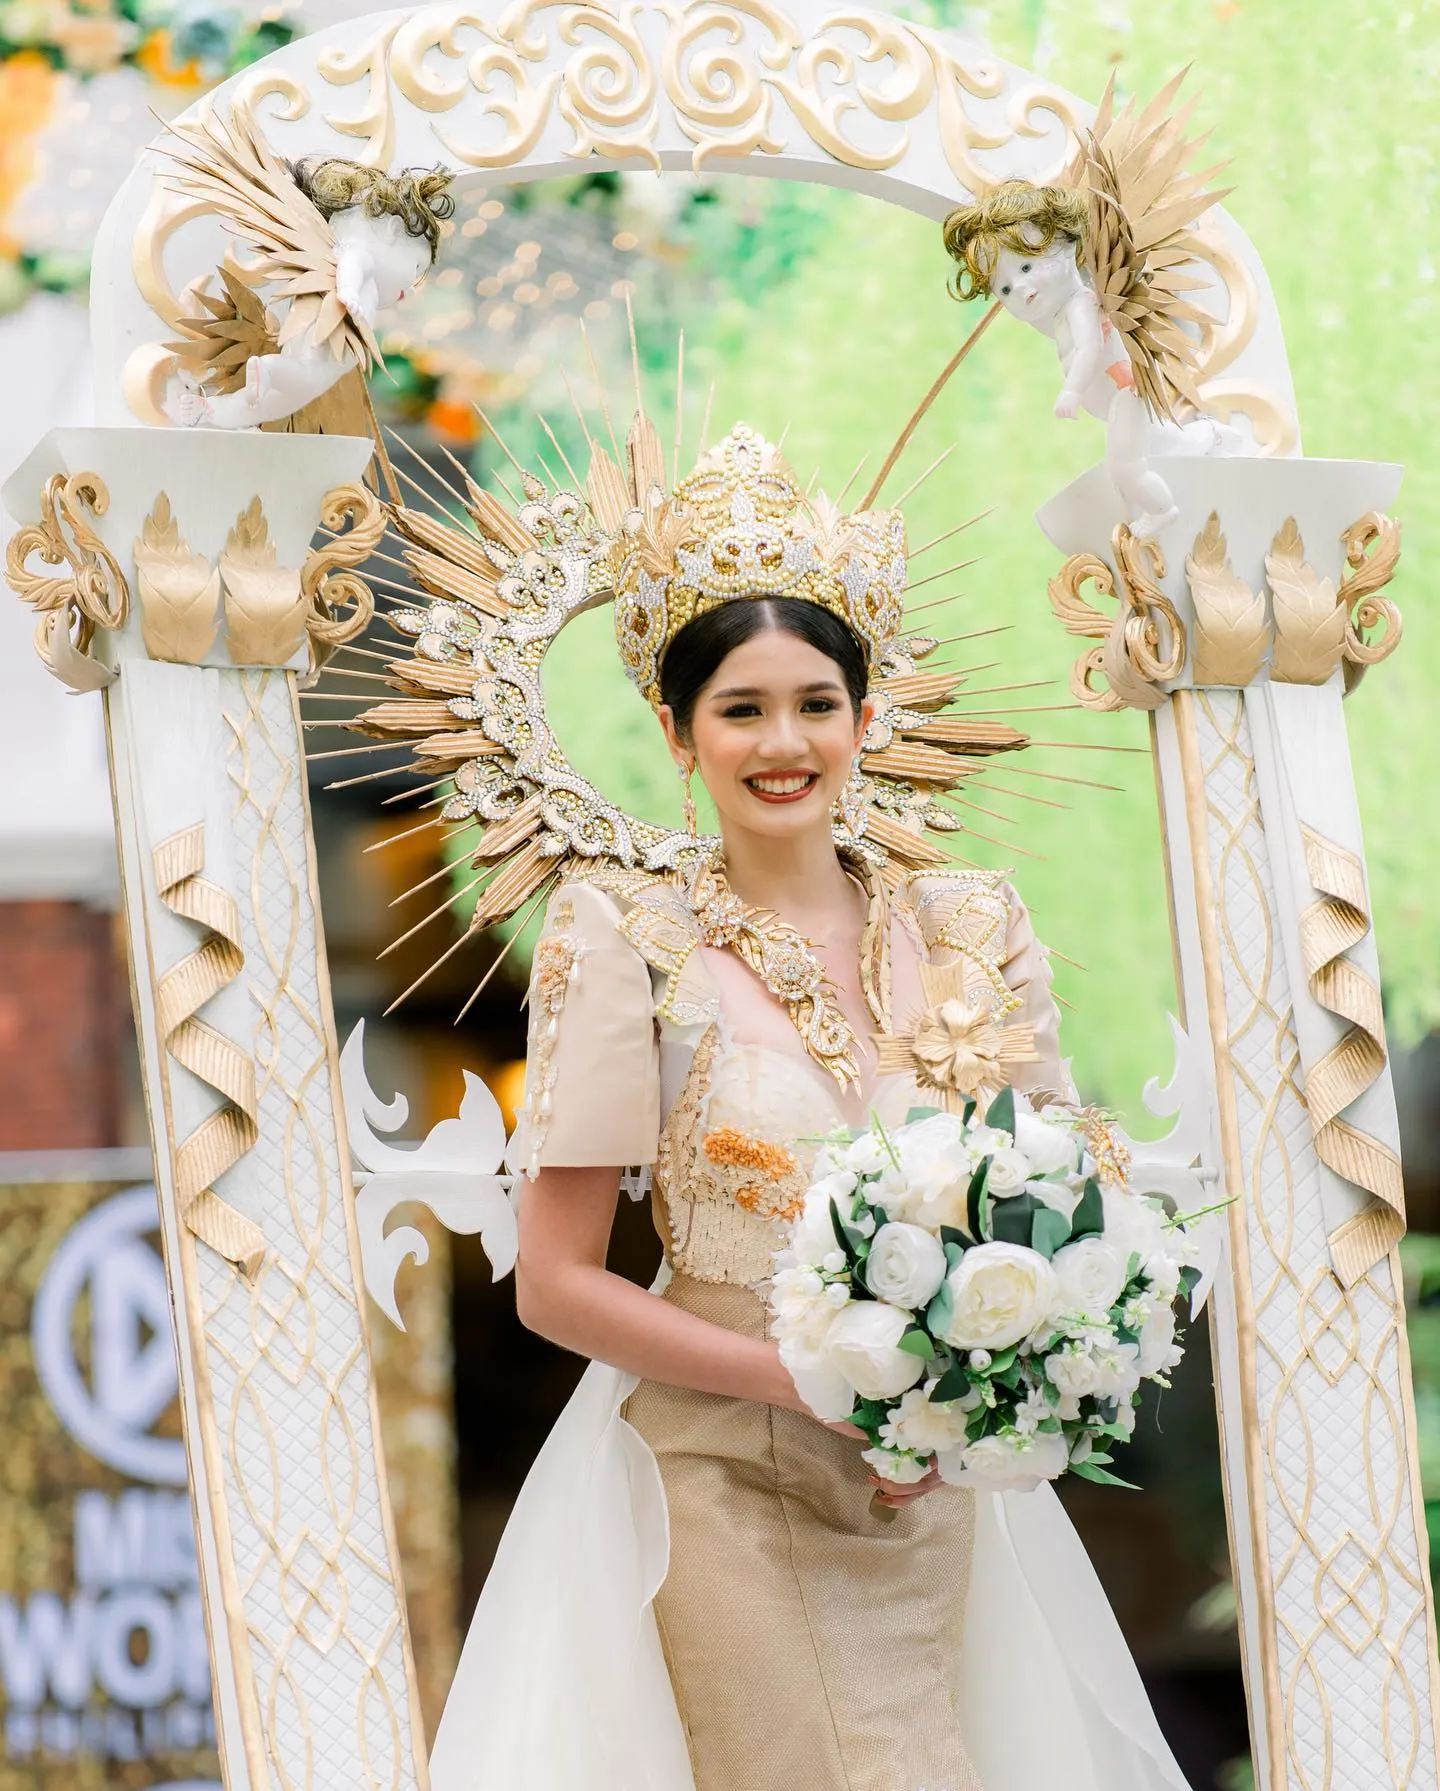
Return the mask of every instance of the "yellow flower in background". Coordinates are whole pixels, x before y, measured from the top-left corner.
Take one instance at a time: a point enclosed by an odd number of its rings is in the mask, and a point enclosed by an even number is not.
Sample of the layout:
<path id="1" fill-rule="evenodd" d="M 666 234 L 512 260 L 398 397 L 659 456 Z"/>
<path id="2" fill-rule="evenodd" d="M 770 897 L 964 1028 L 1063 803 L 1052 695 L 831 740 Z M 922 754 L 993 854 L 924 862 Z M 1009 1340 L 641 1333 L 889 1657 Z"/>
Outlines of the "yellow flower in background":
<path id="1" fill-rule="evenodd" d="M 51 116 L 58 88 L 58 75 L 39 51 L 26 51 L 0 62 L 0 256 L 14 257 L 22 246 L 5 232 L 4 222 L 20 194 L 36 176 L 35 138 Z"/>
<path id="2" fill-rule="evenodd" d="M 147 38 L 133 58 L 134 65 L 158 84 L 181 87 L 200 87 L 206 84 L 199 64 L 193 61 L 177 62 L 172 59 L 172 39 L 169 30 L 163 29 L 154 32 Z"/>

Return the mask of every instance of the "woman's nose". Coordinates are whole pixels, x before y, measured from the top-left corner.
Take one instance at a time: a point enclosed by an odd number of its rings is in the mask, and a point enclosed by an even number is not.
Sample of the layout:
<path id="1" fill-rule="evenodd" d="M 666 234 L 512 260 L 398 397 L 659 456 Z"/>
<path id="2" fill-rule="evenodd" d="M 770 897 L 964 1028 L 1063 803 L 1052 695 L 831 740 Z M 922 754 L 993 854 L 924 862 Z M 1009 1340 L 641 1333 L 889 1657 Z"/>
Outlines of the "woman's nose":
<path id="1" fill-rule="evenodd" d="M 767 758 L 777 762 L 788 762 L 803 756 L 805 749 L 804 733 L 795 717 L 781 714 L 771 718 L 762 741 L 762 752 Z"/>

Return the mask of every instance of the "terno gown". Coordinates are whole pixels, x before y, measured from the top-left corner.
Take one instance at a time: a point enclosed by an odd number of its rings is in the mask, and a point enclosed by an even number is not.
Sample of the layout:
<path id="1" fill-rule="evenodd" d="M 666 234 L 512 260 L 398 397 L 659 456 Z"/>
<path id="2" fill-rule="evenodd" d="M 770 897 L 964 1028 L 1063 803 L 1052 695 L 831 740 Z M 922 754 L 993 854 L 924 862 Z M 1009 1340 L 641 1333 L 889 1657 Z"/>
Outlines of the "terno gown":
<path id="1" fill-rule="evenodd" d="M 633 1379 L 592 1366 L 526 1483 L 476 1614 L 431 1761 L 437 1791 L 916 1791 L 1185 1791 L 1097 1582 L 1051 1491 L 998 1496 L 945 1487 L 878 1521 L 860 1445 L 803 1414 Z M 821 1135 L 876 1114 L 895 1125 L 926 1099 L 907 1076 L 872 1078 L 848 1096 L 805 1051 L 787 1010 L 734 955 L 702 944 L 683 896 L 668 883 L 617 873 L 564 886 L 552 899 L 532 975 L 526 1105 L 510 1154 L 521 1176 L 547 1166 L 647 1166 L 665 1261 L 659 1295 L 729 1330 L 766 1334 L 765 1286 Z M 998 877 L 922 875 L 890 897 L 874 882 L 860 968 L 867 995 L 883 1025 L 900 1025 L 921 1006 L 917 965 L 966 958 L 1021 997 L 1014 1023 L 1034 1028 L 1038 1060 L 1017 1070 L 1016 1086 L 1069 1092 L 1046 964 L 1019 899 Z"/>

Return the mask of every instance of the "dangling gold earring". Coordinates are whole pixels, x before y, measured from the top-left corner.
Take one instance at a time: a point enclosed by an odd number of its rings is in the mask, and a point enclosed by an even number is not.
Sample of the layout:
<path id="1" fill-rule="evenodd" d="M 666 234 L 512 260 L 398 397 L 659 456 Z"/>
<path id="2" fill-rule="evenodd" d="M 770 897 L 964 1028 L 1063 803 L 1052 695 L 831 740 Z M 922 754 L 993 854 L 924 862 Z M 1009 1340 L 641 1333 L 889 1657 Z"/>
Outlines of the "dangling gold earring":
<path id="1" fill-rule="evenodd" d="M 698 816 L 692 788 L 692 777 L 693 767 L 687 764 L 676 767 L 683 784 L 683 794 L 682 805 L 686 832 L 692 840 L 698 839 Z"/>

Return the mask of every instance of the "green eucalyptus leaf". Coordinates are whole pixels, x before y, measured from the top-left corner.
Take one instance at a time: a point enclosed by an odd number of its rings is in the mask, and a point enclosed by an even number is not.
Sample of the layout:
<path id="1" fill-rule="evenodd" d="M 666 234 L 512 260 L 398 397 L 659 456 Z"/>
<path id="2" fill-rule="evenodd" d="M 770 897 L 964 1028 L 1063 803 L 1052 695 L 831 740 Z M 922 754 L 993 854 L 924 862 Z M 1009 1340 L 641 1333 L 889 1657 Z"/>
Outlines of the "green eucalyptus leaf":
<path id="1" fill-rule="evenodd" d="M 1072 1240 L 1104 1232 L 1102 1192 L 1097 1181 L 1092 1177 L 1086 1179 L 1080 1201 L 1076 1205 L 1070 1221 L 1070 1235 Z"/>
<path id="2" fill-rule="evenodd" d="M 926 1360 L 933 1360 L 935 1356 L 935 1349 L 933 1341 L 925 1329 L 917 1326 L 908 1330 L 902 1337 L 898 1346 L 901 1350 Z"/>
<path id="3" fill-rule="evenodd" d="M 991 1102 L 987 1110 L 985 1122 L 988 1126 L 1008 1132 L 1013 1136 L 1015 1125 L 1015 1100 L 1013 1088 L 1006 1087 Z"/>
<path id="4" fill-rule="evenodd" d="M 1064 1214 L 1045 1204 L 1034 1214 L 1031 1233 L 1031 1245 L 1039 1253 L 1048 1259 L 1071 1238 L 1071 1226 Z"/>

